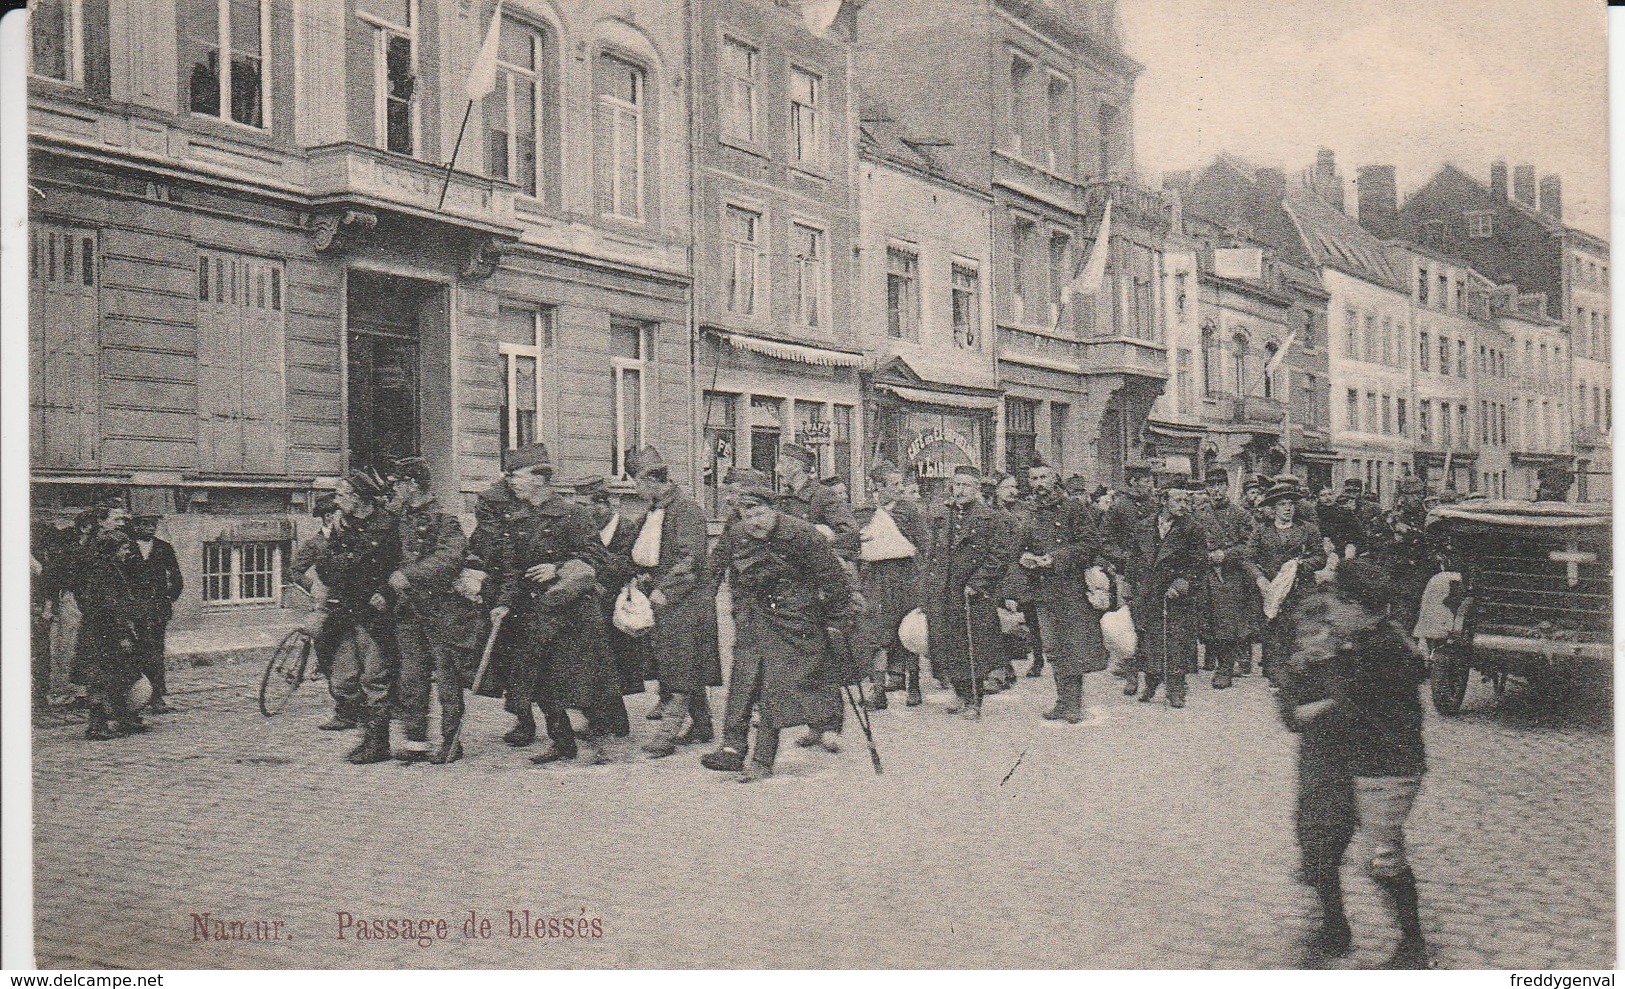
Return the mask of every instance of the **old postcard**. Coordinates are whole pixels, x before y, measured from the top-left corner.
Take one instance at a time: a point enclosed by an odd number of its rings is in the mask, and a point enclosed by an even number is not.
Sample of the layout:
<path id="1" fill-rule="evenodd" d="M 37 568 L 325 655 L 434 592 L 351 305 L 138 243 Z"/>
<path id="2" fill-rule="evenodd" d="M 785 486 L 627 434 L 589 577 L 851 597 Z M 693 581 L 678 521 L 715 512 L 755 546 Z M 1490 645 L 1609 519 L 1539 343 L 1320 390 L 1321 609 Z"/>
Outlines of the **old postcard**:
<path id="1" fill-rule="evenodd" d="M 1609 199 L 1605 7 L 1593 0 L 408 0 L 33 0 L 16 32 L 28 76 L 9 109 L 27 157 L 5 253 L 17 378 L 9 429 L 26 440 L 27 529 L 6 540 L 13 600 L 29 589 L 31 752 L 8 752 L 32 875 L 31 930 L 7 943 L 7 965 L 60 969 L 1610 969 L 1616 964 Z M 22 721 L 21 600 L 6 702 Z"/>

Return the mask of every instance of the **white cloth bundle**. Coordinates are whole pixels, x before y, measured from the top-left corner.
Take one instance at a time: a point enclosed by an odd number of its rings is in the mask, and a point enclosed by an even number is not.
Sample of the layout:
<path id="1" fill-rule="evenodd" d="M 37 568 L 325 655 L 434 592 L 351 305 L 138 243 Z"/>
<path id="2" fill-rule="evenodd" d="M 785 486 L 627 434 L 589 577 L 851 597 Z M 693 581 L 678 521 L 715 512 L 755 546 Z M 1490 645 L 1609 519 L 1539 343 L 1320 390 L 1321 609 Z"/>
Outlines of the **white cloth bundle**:
<path id="1" fill-rule="evenodd" d="M 663 508 L 655 508 L 648 513 L 631 552 L 631 559 L 634 565 L 647 568 L 658 567 L 661 551 L 661 537 L 665 512 Z"/>
<path id="2" fill-rule="evenodd" d="M 1420 641 L 1444 639 L 1456 629 L 1456 614 L 1445 603 L 1453 587 L 1462 581 L 1460 572 L 1446 571 L 1434 575 L 1429 579 L 1422 596 L 1418 620 L 1413 631 L 1414 638 Z"/>
<path id="3" fill-rule="evenodd" d="M 1010 611 L 1000 605 L 997 609 L 1002 634 L 1009 635 L 1013 633 L 1018 629 L 1025 627 L 1025 615 L 1019 611 Z"/>
<path id="4" fill-rule="evenodd" d="M 617 511 L 603 528 L 600 533 L 600 539 L 603 546 L 607 548 L 613 540 L 618 530 L 621 519 L 620 515 Z"/>
<path id="5" fill-rule="evenodd" d="M 928 655 L 929 640 L 927 619 L 922 610 L 916 608 L 902 620 L 898 632 L 899 640 L 903 646 L 911 652 L 921 656 Z"/>
<path id="6" fill-rule="evenodd" d="M 1085 573 L 1086 597 L 1091 607 L 1102 613 L 1110 611 L 1112 606 L 1112 578 L 1100 567 L 1089 567 Z"/>
<path id="7" fill-rule="evenodd" d="M 153 688 L 151 682 L 143 674 L 130 687 L 126 698 L 127 710 L 135 711 L 145 706 L 152 700 Z"/>
<path id="8" fill-rule="evenodd" d="M 1295 557 L 1286 562 L 1273 580 L 1261 583 L 1260 588 L 1263 599 L 1263 609 L 1267 620 L 1274 620 L 1295 583 L 1299 566 L 1299 559 Z"/>
<path id="9" fill-rule="evenodd" d="M 614 626 L 625 634 L 636 637 L 646 633 L 654 627 L 655 619 L 652 606 L 648 598 L 633 582 L 628 582 L 617 597 L 612 619 Z"/>
<path id="10" fill-rule="evenodd" d="M 1137 649 L 1137 636 L 1129 607 L 1124 605 L 1101 616 L 1100 621 L 1103 637 L 1109 655 L 1113 660 L 1123 661 L 1132 657 Z"/>
<path id="11" fill-rule="evenodd" d="M 913 558 L 917 553 L 917 548 L 901 531 L 888 511 L 882 507 L 877 507 L 872 518 L 864 527 L 861 534 L 860 558 L 865 561 L 877 561 Z"/>

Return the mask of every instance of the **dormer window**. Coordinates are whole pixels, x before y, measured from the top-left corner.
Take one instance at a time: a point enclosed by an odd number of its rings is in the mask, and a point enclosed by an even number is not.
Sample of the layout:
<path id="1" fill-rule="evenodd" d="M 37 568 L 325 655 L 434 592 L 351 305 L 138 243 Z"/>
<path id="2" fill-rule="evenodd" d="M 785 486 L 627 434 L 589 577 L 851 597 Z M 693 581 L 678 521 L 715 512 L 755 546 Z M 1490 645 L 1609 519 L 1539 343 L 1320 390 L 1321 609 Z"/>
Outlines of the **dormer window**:
<path id="1" fill-rule="evenodd" d="M 1493 213 L 1487 212 L 1475 212 L 1467 214 L 1467 224 L 1469 237 L 1477 239 L 1489 238 L 1493 236 Z"/>

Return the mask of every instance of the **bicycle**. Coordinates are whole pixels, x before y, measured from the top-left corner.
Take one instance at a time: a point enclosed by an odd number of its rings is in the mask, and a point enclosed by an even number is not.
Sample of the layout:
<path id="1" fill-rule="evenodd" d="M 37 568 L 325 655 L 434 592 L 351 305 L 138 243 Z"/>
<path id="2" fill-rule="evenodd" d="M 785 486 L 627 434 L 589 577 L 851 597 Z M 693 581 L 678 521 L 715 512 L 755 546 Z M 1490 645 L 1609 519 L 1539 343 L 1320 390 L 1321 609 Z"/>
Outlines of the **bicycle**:
<path id="1" fill-rule="evenodd" d="M 321 678 L 321 673 L 310 666 L 315 644 L 315 636 L 304 626 L 291 631 L 284 637 L 270 656 L 262 677 L 258 695 L 259 708 L 263 716 L 272 717 L 282 712 L 293 695 L 308 678 Z M 299 585 L 290 584 L 286 588 L 304 591 Z"/>

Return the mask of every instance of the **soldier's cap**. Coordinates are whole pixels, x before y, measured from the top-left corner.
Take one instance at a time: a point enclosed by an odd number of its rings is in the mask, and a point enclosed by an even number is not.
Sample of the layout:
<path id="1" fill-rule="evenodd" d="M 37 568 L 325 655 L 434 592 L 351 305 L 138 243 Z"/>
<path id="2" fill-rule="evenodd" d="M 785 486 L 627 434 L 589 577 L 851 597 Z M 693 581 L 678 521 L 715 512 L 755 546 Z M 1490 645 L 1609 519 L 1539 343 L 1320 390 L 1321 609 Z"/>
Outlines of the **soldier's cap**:
<path id="1" fill-rule="evenodd" d="M 1204 490 L 1200 484 L 1192 479 L 1188 474 L 1171 475 L 1161 487 L 1165 491 L 1176 491 L 1195 492 Z"/>
<path id="2" fill-rule="evenodd" d="M 421 487 L 428 487 L 431 477 L 428 465 L 424 458 L 416 455 L 397 459 L 390 467 L 386 473 L 387 479 L 392 483 L 403 480 L 410 480 L 416 483 Z"/>
<path id="3" fill-rule="evenodd" d="M 1343 487 L 1344 491 L 1363 492 L 1364 487 L 1362 479 L 1356 478 L 1348 478 L 1343 481 Z"/>
<path id="4" fill-rule="evenodd" d="M 1270 485 L 1289 484 L 1293 486 L 1301 492 L 1304 490 L 1303 480 L 1294 474 L 1288 473 L 1281 473 L 1275 475 L 1270 478 Z"/>
<path id="5" fill-rule="evenodd" d="M 1296 501 L 1299 496 L 1299 489 L 1295 483 L 1281 482 L 1271 486 L 1265 494 L 1261 504 L 1267 506 L 1283 501 Z"/>
<path id="6" fill-rule="evenodd" d="M 973 465 L 967 464 L 962 464 L 955 467 L 952 474 L 956 478 L 963 477 L 977 481 L 981 481 L 983 476 L 980 470 Z"/>
<path id="7" fill-rule="evenodd" d="M 550 476 L 553 466 L 548 449 L 544 443 L 538 442 L 504 451 L 502 458 L 502 468 L 505 474 L 535 468 L 545 468 Z"/>
<path id="8" fill-rule="evenodd" d="M 613 495 L 627 496 L 636 495 L 637 488 L 634 482 L 623 479 L 615 479 L 608 482 L 606 489 L 608 494 Z"/>
<path id="9" fill-rule="evenodd" d="M 1124 466 L 1124 474 L 1126 479 L 1134 479 L 1153 476 L 1153 470 L 1151 465 L 1143 463 L 1129 463 Z"/>
<path id="10" fill-rule="evenodd" d="M 870 469 L 869 476 L 871 480 L 883 484 L 883 478 L 894 475 L 904 475 L 904 471 L 899 467 L 887 461 L 882 461 Z"/>
<path id="11" fill-rule="evenodd" d="M 780 456 L 797 461 L 810 470 L 816 467 L 818 458 L 816 452 L 809 447 L 799 444 L 785 444 L 780 449 Z"/>
<path id="12" fill-rule="evenodd" d="M 1041 451 L 1034 450 L 1031 455 L 1029 460 L 1028 469 L 1046 468 L 1051 467 L 1044 456 Z"/>
<path id="13" fill-rule="evenodd" d="M 609 490 L 609 483 L 607 478 L 602 475 L 595 475 L 573 482 L 572 487 L 576 494 L 591 497 L 607 495 Z"/>
<path id="14" fill-rule="evenodd" d="M 1062 487 L 1068 494 L 1079 495 L 1083 494 L 1088 491 L 1088 481 L 1082 474 L 1075 474 L 1066 478 L 1063 482 Z"/>
<path id="15" fill-rule="evenodd" d="M 359 496 L 367 498 L 378 498 L 388 489 L 388 483 L 373 469 L 359 469 L 350 471 L 345 475 L 344 480 Z"/>
<path id="16" fill-rule="evenodd" d="M 774 505 L 777 499 L 777 495 L 771 487 L 764 484 L 752 483 L 741 486 L 736 497 L 741 504 L 757 504 Z"/>
<path id="17" fill-rule="evenodd" d="M 1273 466 L 1277 472 L 1284 471 L 1289 458 L 1287 453 L 1283 447 L 1279 445 L 1274 445 L 1266 452 L 1266 462 Z"/>
<path id="18" fill-rule="evenodd" d="M 645 447 L 634 455 L 627 457 L 626 472 L 628 476 L 636 478 L 653 471 L 666 469 L 667 465 L 658 451 L 654 446 L 650 445 Z"/>
<path id="19" fill-rule="evenodd" d="M 110 509 L 127 507 L 127 502 L 124 494 L 116 490 L 104 490 L 99 493 L 96 504 L 98 508 Z"/>
<path id="20" fill-rule="evenodd" d="M 765 487 L 771 490 L 771 481 L 764 472 L 754 468 L 744 467 L 732 467 L 727 472 L 724 483 L 738 488 L 753 487 Z"/>
<path id="21" fill-rule="evenodd" d="M 313 507 L 313 515 L 317 517 L 324 517 L 338 511 L 339 507 L 335 494 L 329 493 L 323 493 L 316 498 Z"/>
<path id="22" fill-rule="evenodd" d="M 1403 495 L 1422 495 L 1425 491 L 1425 486 L 1421 479 L 1413 474 L 1400 478 L 1397 484 L 1396 493 Z"/>
<path id="23" fill-rule="evenodd" d="M 1252 476 L 1245 481 L 1243 487 L 1244 492 L 1262 491 L 1266 490 L 1268 486 L 1261 477 Z"/>

